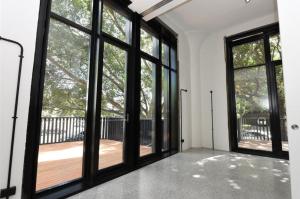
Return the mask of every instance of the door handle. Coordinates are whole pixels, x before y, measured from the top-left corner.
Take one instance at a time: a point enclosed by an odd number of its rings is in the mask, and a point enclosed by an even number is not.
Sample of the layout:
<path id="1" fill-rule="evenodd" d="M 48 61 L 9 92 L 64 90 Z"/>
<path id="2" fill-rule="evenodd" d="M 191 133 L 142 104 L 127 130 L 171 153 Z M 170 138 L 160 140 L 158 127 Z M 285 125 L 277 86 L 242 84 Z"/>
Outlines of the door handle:
<path id="1" fill-rule="evenodd" d="M 298 130 L 299 128 L 300 127 L 296 124 L 292 124 L 294 125 L 291 125 L 292 130 Z"/>

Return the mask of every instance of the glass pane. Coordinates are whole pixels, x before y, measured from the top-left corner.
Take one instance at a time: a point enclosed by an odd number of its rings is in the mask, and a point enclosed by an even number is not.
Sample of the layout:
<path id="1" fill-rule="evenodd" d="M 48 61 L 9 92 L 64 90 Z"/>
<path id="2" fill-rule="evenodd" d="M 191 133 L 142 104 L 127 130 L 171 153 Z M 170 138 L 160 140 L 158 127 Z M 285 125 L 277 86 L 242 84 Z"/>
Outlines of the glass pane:
<path id="1" fill-rule="evenodd" d="M 172 150 L 174 150 L 178 149 L 179 143 L 179 112 L 178 107 L 179 109 L 178 102 L 178 88 L 177 73 L 172 71 L 171 72 L 171 113 L 171 140 L 171 146 Z"/>
<path id="2" fill-rule="evenodd" d="M 86 34 L 54 20 L 50 20 L 50 25 L 48 47 L 43 98 L 41 132 L 38 163 L 36 189 L 37 191 L 70 181 L 82 177 L 82 171 L 83 147 L 83 142 L 85 134 L 85 122 L 87 99 L 87 90 L 89 71 L 89 47 L 90 37 Z"/>
<path id="3" fill-rule="evenodd" d="M 169 66 L 169 46 L 164 43 L 162 45 L 162 63 L 167 66 Z"/>
<path id="4" fill-rule="evenodd" d="M 259 67 L 244 69 L 235 70 L 234 75 L 235 86 L 236 102 L 237 124 L 238 124 L 237 129 L 238 146 L 241 148 L 255 149 L 256 150 L 272 151 L 272 142 L 270 129 L 269 104 L 268 88 L 267 85 L 266 68 L 264 65 Z"/>
<path id="5" fill-rule="evenodd" d="M 153 63 L 144 59 L 141 59 L 141 82 L 140 105 L 140 156 L 144 156 L 155 152 L 155 95 L 156 88 L 155 85 L 156 65 Z"/>
<path id="6" fill-rule="evenodd" d="M 176 70 L 177 68 L 177 63 L 176 52 L 172 47 L 171 50 L 171 68 Z"/>
<path id="7" fill-rule="evenodd" d="M 247 66 L 262 65 L 265 63 L 264 47 L 264 43 L 263 40 L 259 40 L 254 42 L 248 43 L 233 47 L 233 62 L 234 68 L 247 67 Z"/>
<path id="8" fill-rule="evenodd" d="M 282 60 L 281 47 L 280 35 L 275 35 L 271 37 L 270 38 L 270 43 L 271 51 L 271 55 L 272 61 L 281 60 Z"/>
<path id="9" fill-rule="evenodd" d="M 282 65 L 279 65 L 275 67 L 276 75 L 277 93 L 278 95 L 279 111 L 280 117 L 281 133 L 282 145 L 282 149 L 283 151 L 287 151 L 289 150 L 288 145 L 288 140 L 287 125 L 286 112 L 285 97 L 284 84 L 283 69 Z"/>
<path id="10" fill-rule="evenodd" d="M 170 135 L 169 126 L 169 115 L 170 111 L 169 102 L 169 70 L 165 68 L 163 68 L 162 73 L 162 114 L 162 122 L 163 134 L 162 147 L 162 151 L 166 151 L 169 150 Z"/>
<path id="11" fill-rule="evenodd" d="M 132 25 L 131 21 L 117 12 L 113 9 L 105 5 L 104 5 L 103 9 L 102 26 L 102 31 L 122 41 L 127 43 L 131 43 L 131 33 Z"/>
<path id="12" fill-rule="evenodd" d="M 101 127 L 99 159 L 99 169 L 106 168 L 123 162 L 124 138 L 126 122 L 126 99 L 127 65 L 127 52 L 119 48 L 107 43 L 104 44 L 103 61 L 102 93 L 101 102 Z"/>
<path id="13" fill-rule="evenodd" d="M 91 28 L 92 14 L 92 0 L 52 0 L 51 9 L 51 11 L 74 22 L 85 27 L 90 28 Z"/>
<path id="14" fill-rule="evenodd" d="M 157 58 L 159 58 L 159 40 L 155 37 L 149 33 L 142 29 L 141 30 L 141 42 L 140 40 L 141 50 L 144 52 Z"/>

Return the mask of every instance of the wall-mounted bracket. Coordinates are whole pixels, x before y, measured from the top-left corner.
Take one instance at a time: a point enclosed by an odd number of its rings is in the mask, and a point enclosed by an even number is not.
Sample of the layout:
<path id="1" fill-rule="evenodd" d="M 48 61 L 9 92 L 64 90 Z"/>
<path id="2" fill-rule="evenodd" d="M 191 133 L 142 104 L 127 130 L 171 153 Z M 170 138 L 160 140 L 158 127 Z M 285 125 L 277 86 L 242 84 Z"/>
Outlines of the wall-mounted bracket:
<path id="1" fill-rule="evenodd" d="M 10 187 L 5 189 L 1 189 L 0 192 L 0 198 L 7 198 L 16 194 L 16 186 L 12 186 L 14 187 Z"/>

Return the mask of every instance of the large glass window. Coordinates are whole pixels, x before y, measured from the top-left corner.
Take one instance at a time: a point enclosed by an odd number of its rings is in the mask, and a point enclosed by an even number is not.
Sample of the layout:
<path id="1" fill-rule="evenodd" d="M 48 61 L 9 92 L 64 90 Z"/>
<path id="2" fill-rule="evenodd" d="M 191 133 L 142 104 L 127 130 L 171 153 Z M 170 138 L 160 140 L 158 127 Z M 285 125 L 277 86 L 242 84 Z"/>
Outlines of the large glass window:
<path id="1" fill-rule="evenodd" d="M 282 60 L 281 46 L 280 39 L 280 35 L 278 34 L 273 36 L 269 39 L 271 50 L 271 57 L 272 61 Z"/>
<path id="2" fill-rule="evenodd" d="M 276 78 L 277 97 L 278 99 L 278 106 L 280 118 L 281 135 L 282 149 L 284 151 L 288 151 L 288 140 L 287 125 L 286 108 L 285 101 L 284 80 L 283 72 L 282 59 L 282 53 L 280 36 L 281 35 L 278 34 L 271 36 L 269 40 L 270 42 L 271 54 L 271 58 L 274 62 Z"/>
<path id="3" fill-rule="evenodd" d="M 141 30 L 141 42 L 140 40 L 141 49 L 143 52 L 148 53 L 148 54 L 157 58 L 159 57 L 159 40 L 154 36 L 147 32 L 146 30 L 142 29 Z"/>
<path id="4" fill-rule="evenodd" d="M 155 104 L 156 88 L 155 84 L 156 74 L 156 65 L 153 63 L 144 59 L 141 59 L 141 81 L 140 104 L 140 156 L 148 155 L 155 152 L 155 137 L 156 139 L 155 132 Z"/>
<path id="5" fill-rule="evenodd" d="M 171 125 L 171 130 L 170 128 L 171 136 L 171 149 L 173 150 L 177 150 L 179 146 L 179 134 L 178 136 L 179 128 L 179 117 L 178 98 L 177 99 L 178 92 L 178 88 L 177 71 L 171 71 L 171 77 L 170 84 L 171 92 L 170 99 L 171 107 L 170 111 L 171 121 L 170 119 Z"/>
<path id="6" fill-rule="evenodd" d="M 283 71 L 283 66 L 281 65 L 277 65 L 276 67 L 275 65 L 276 81 L 277 92 L 279 111 L 280 120 L 281 134 L 282 149 L 283 151 L 287 151 L 289 150 L 288 145 L 288 140 L 287 121 L 286 109 L 285 98 L 284 82 Z"/>
<path id="7" fill-rule="evenodd" d="M 248 37 L 245 32 L 239 36 L 238 34 L 227 39 L 228 45 L 228 50 L 230 50 L 230 59 L 228 59 L 228 65 L 231 72 L 227 79 L 234 84 L 228 84 L 230 93 L 230 97 L 235 104 L 230 105 L 231 112 L 235 113 L 230 119 L 231 129 L 235 129 L 231 133 L 232 139 L 237 141 L 233 143 L 233 150 L 242 151 L 245 149 L 254 151 L 257 153 L 274 155 L 283 157 L 287 157 L 288 145 L 288 137 L 286 119 L 286 115 L 283 71 L 280 40 L 278 25 L 271 25 L 266 28 L 260 28 L 250 31 Z"/>
<path id="8" fill-rule="evenodd" d="M 163 136 L 162 143 L 162 151 L 167 151 L 169 150 L 170 136 L 170 122 L 169 118 L 170 110 L 170 104 L 169 91 L 170 93 L 169 87 L 170 83 L 169 76 L 169 69 L 165 68 L 162 68 L 162 87 L 161 85 L 162 91 L 161 97 L 162 109 L 162 132 Z"/>
<path id="9" fill-rule="evenodd" d="M 104 5 L 103 9 L 102 24 L 102 31 L 122 41 L 127 43 L 131 43 L 131 34 L 132 24 L 130 20 L 116 11 L 112 8 L 108 6 Z"/>
<path id="10" fill-rule="evenodd" d="M 171 88 L 170 95 L 170 108 L 171 106 L 170 113 L 170 119 L 171 127 L 170 131 L 171 141 L 171 149 L 176 151 L 179 147 L 179 134 L 178 136 L 179 128 L 179 120 L 178 113 L 179 115 L 178 103 L 178 99 L 177 97 L 178 93 L 178 89 L 177 70 L 177 53 L 175 49 L 171 47 L 171 67 L 170 74 L 171 72 L 170 81 L 170 90 Z"/>
<path id="11" fill-rule="evenodd" d="M 244 148 L 267 151 L 272 151 L 272 135 L 271 133 L 269 97 L 267 78 L 267 73 L 265 63 L 265 53 L 264 40 L 260 39 L 255 41 L 243 44 L 233 47 L 233 67 L 235 68 L 234 73 L 236 108 L 237 125 L 238 129 L 237 133 L 238 145 L 240 148 Z"/>
<path id="12" fill-rule="evenodd" d="M 171 68 L 175 70 L 177 69 L 177 60 L 175 48 L 174 50 L 172 47 L 171 52 Z"/>
<path id="13" fill-rule="evenodd" d="M 264 66 L 257 67 L 246 69 L 235 70 L 234 74 L 236 101 L 236 110 L 238 125 L 238 139 L 240 148 L 248 148 L 252 149 L 268 151 L 272 151 L 272 137 L 270 128 L 269 101 L 268 88 L 267 84 L 266 67 Z"/>
<path id="14" fill-rule="evenodd" d="M 101 169 L 115 165 L 123 162 L 124 138 L 126 123 L 126 105 L 127 71 L 127 52 L 119 48 L 107 43 L 104 43 L 103 60 L 102 94 L 101 101 L 101 133 L 100 138 L 99 161 L 99 169 Z"/>
<path id="15" fill-rule="evenodd" d="M 167 156 L 171 147 L 179 144 L 170 138 L 176 139 L 176 130 L 171 134 L 171 106 L 176 110 L 177 87 L 172 85 L 171 77 L 177 80 L 176 51 L 176 46 L 171 45 L 171 41 L 176 40 L 175 35 L 171 34 L 166 35 L 166 28 L 158 21 L 149 22 L 132 20 L 138 18 L 135 14 L 116 1 L 68 0 L 50 0 L 40 2 L 43 8 L 49 8 L 43 15 L 45 24 L 39 25 L 39 33 L 41 37 L 48 40 L 37 44 L 38 54 L 33 74 L 34 78 L 32 89 L 32 95 L 40 98 L 31 100 L 28 136 L 26 151 L 26 163 L 24 167 L 24 193 L 30 198 L 35 198 L 42 195 L 49 198 L 66 198 L 65 188 L 71 186 L 75 191 L 88 181 L 94 186 L 96 182 L 113 177 L 120 172 L 126 172 L 139 167 L 141 164 L 159 160 L 163 150 Z M 137 28 L 141 29 L 141 35 L 132 34 L 132 27 L 137 32 Z M 174 100 L 172 106 L 170 96 L 171 92 Z M 36 187 L 36 192 L 31 191 Z M 164 42 L 159 38 L 165 38 Z"/>
<path id="16" fill-rule="evenodd" d="M 162 62 L 165 66 L 169 66 L 170 61 L 169 50 L 170 50 L 168 45 L 164 43 L 162 43 Z"/>
<path id="17" fill-rule="evenodd" d="M 43 97 L 41 132 L 38 162 L 36 190 L 41 190 L 67 182 L 82 177 L 83 152 L 83 141 L 86 134 L 85 129 L 85 122 L 87 102 L 87 90 L 89 71 L 89 58 L 90 36 L 55 20 L 50 20 L 49 38 L 47 52 L 47 56 Z"/>
<path id="18" fill-rule="evenodd" d="M 51 11 L 63 17 L 67 18 L 67 19 L 85 27 L 90 28 L 91 28 L 92 14 L 92 1 L 90 0 L 79 0 L 81 1 L 75 0 L 52 0 L 51 9 Z"/>
<path id="19" fill-rule="evenodd" d="M 234 68 L 238 68 L 251 66 L 260 65 L 265 63 L 264 45 L 264 41 L 262 40 L 259 40 L 245 44 L 240 45 L 233 47 L 232 51 L 233 53 L 233 64 Z"/>

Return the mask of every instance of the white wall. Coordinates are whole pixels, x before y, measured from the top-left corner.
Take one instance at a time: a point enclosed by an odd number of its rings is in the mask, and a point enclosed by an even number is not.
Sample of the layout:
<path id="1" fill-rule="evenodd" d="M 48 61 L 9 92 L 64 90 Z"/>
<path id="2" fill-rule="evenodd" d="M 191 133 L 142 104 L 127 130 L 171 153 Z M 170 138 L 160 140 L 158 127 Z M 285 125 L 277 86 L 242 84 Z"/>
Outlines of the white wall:
<path id="1" fill-rule="evenodd" d="M 300 70 L 299 63 L 300 41 L 300 28 L 300 15 L 299 11 L 300 5 L 300 0 L 293 0 L 289 1 L 283 0 L 278 0 L 278 4 L 280 25 L 282 42 L 283 58 L 283 68 L 284 72 L 286 104 L 287 112 L 287 118 L 289 138 L 289 148 L 290 162 L 291 176 L 292 198 L 295 199 L 300 199 L 300 158 L 299 154 L 300 148 L 299 142 L 300 138 L 300 130 L 292 130 L 290 125 L 296 124 L 300 126 L 300 119 L 299 115 L 300 111 L 300 93 L 299 84 L 300 86 L 299 78 Z"/>
<path id="2" fill-rule="evenodd" d="M 187 88 L 189 91 L 186 101 L 184 99 L 184 108 L 183 119 L 184 117 L 183 129 L 184 137 L 186 138 L 185 149 L 190 148 L 198 148 L 203 147 L 208 148 L 212 148 L 211 123 L 211 113 L 210 90 L 214 91 L 214 133 L 215 149 L 229 151 L 229 145 L 228 118 L 227 101 L 226 72 L 226 67 L 224 41 L 224 37 L 252 29 L 278 21 L 277 13 L 272 14 L 240 24 L 220 30 L 212 32 L 198 31 L 185 31 L 181 29 L 178 23 L 173 21 L 167 14 L 160 18 L 165 22 L 179 34 L 180 76 L 180 88 Z"/>
<path id="3" fill-rule="evenodd" d="M 21 81 L 19 110 L 16 131 L 15 150 L 15 154 L 13 163 L 12 184 L 17 186 L 17 194 L 14 198 L 20 198 L 20 194 L 22 181 L 24 154 L 28 112 L 30 93 L 31 82 L 36 36 L 39 5 L 39 1 L 35 0 L 0 0 L 0 35 L 18 41 L 23 44 L 25 50 L 24 53 L 24 58 L 23 71 Z M 6 187 L 6 182 L 7 176 L 9 151 L 11 135 L 12 122 L 15 94 L 17 75 L 19 48 L 14 45 L 0 41 L 0 91 L 1 95 L 0 102 L 0 162 L 0 188 Z"/>
<path id="4" fill-rule="evenodd" d="M 277 17 L 274 15 L 270 15 L 265 17 L 257 19 L 232 27 L 230 27 L 213 34 L 206 38 L 201 47 L 200 54 L 201 59 L 200 62 L 201 98 L 202 115 L 201 126 L 201 147 L 211 147 L 211 120 L 209 116 L 210 114 L 210 104 L 209 91 L 213 89 L 214 95 L 214 130 L 215 135 L 214 137 L 216 149 L 225 150 L 229 150 L 228 114 L 227 105 L 226 71 L 225 51 L 224 44 L 224 37 L 272 23 L 277 21 Z"/>
<path id="5" fill-rule="evenodd" d="M 191 128 L 191 114 L 190 116 L 191 108 L 191 103 L 190 99 L 191 95 L 191 88 L 190 75 L 191 71 L 190 66 L 190 50 L 188 38 L 184 31 L 176 25 L 175 24 L 168 16 L 164 15 L 159 18 L 176 32 L 178 33 L 178 50 L 179 58 L 178 56 L 179 62 L 179 84 L 180 82 L 179 88 L 183 88 L 188 90 L 188 93 L 183 93 L 183 126 L 182 124 L 183 130 L 183 138 L 185 141 L 183 144 L 183 150 L 189 149 L 192 145 Z"/>
<path id="6" fill-rule="evenodd" d="M 212 144 L 211 127 L 211 115 L 210 90 L 213 90 L 214 94 L 214 132 L 215 148 L 221 150 L 229 150 L 228 114 L 227 107 L 226 69 L 224 42 L 224 37 L 272 23 L 278 21 L 276 13 L 275 15 L 270 15 L 241 24 L 221 30 L 210 33 L 202 40 L 198 41 L 194 38 L 201 38 L 206 35 L 201 32 L 193 32 L 193 37 L 188 37 L 191 41 L 189 42 L 195 46 L 191 46 L 191 51 L 197 51 L 192 54 L 192 76 L 191 80 L 192 94 L 191 98 L 192 104 L 192 138 L 193 142 L 192 147 L 202 147 L 211 148 Z"/>
<path id="7" fill-rule="evenodd" d="M 190 70 L 190 78 L 191 88 L 190 93 L 191 99 L 191 110 L 190 114 L 191 120 L 191 134 L 192 140 L 191 147 L 193 148 L 197 148 L 202 147 L 201 142 L 201 125 L 202 127 L 201 120 L 202 120 L 201 115 L 203 107 L 201 107 L 201 86 L 202 82 L 199 82 L 200 78 L 200 67 L 199 63 L 202 58 L 202 54 L 199 54 L 201 45 L 204 40 L 206 36 L 206 34 L 201 32 L 197 32 L 191 31 L 192 32 L 187 32 L 188 39 L 190 47 L 190 56 L 189 56 L 191 61 Z"/>

